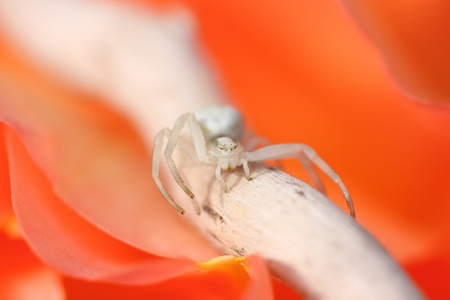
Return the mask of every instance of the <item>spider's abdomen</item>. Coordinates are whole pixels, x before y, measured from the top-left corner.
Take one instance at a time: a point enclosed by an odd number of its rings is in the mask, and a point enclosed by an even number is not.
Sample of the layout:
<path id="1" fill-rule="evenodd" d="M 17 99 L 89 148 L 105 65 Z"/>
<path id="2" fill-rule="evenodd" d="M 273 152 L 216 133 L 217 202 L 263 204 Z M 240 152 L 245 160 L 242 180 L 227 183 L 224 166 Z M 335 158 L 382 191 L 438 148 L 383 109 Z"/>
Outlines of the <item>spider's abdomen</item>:
<path id="1" fill-rule="evenodd" d="M 237 110 L 232 107 L 228 106 L 212 106 L 199 110 L 194 113 L 195 117 L 199 123 L 205 136 L 205 140 L 211 140 L 217 137 L 222 136 L 226 136 L 230 137 L 235 140 L 239 140 L 242 133 L 243 127 L 243 119 L 241 115 Z"/>

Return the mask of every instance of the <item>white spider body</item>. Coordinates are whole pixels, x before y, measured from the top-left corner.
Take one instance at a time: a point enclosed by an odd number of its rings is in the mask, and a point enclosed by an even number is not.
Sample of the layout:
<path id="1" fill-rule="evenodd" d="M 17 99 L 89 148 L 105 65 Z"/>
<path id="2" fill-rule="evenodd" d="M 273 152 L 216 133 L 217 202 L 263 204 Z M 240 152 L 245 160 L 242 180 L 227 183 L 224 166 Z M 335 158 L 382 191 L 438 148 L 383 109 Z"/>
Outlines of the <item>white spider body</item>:
<path id="1" fill-rule="evenodd" d="M 312 166 L 311 161 L 315 164 L 333 180 L 338 184 L 346 199 L 351 215 L 355 217 L 353 203 L 345 186 L 340 178 L 309 146 L 302 144 L 285 144 L 271 145 L 248 152 L 238 141 L 241 136 L 243 128 L 243 121 L 239 112 L 234 108 L 227 106 L 215 106 L 200 110 L 195 113 L 188 113 L 181 116 L 177 119 L 172 130 L 167 128 L 160 131 L 155 138 L 155 143 L 152 164 L 152 175 L 156 184 L 167 201 L 178 211 L 183 214 L 185 210 L 174 202 L 172 198 L 163 185 L 159 177 L 159 173 L 164 137 L 169 138 L 163 153 L 173 176 L 178 184 L 192 200 L 196 212 L 200 215 L 200 208 L 192 193 L 182 179 L 172 158 L 175 147 L 178 143 L 181 150 L 196 163 L 216 166 L 215 176 L 226 193 L 228 190 L 227 185 L 221 175 L 221 170 L 232 170 L 239 166 L 243 166 L 247 179 L 251 179 L 248 163 L 254 161 L 260 161 L 293 157 L 298 157 L 310 175 L 319 191 L 326 193 L 318 174 Z M 181 132 L 187 123 L 190 133 L 190 137 L 184 137 Z"/>
<path id="2" fill-rule="evenodd" d="M 220 136 L 229 137 L 236 141 L 240 139 L 243 129 L 243 120 L 241 114 L 237 110 L 232 107 L 226 106 L 212 106 L 197 111 L 193 114 L 200 125 L 206 141 L 210 141 Z"/>

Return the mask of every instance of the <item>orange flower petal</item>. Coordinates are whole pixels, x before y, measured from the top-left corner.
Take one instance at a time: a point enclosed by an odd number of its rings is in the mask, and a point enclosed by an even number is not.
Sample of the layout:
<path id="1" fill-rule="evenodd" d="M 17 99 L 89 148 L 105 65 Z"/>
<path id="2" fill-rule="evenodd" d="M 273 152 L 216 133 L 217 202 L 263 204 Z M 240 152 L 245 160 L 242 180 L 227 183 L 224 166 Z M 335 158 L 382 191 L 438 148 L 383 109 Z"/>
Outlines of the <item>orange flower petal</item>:
<path id="1" fill-rule="evenodd" d="M 0 231 L 11 219 L 14 215 L 11 204 L 9 173 L 7 158 L 4 142 L 4 131 L 6 126 L 0 123 Z"/>
<path id="2" fill-rule="evenodd" d="M 450 277 L 450 258 L 449 256 L 450 248 L 448 243 L 447 247 L 443 247 L 432 256 L 424 258 L 424 260 L 406 266 L 406 269 L 417 282 L 420 283 L 428 299 L 450 299 L 450 289 L 448 285 L 448 280 Z"/>
<path id="3" fill-rule="evenodd" d="M 65 274 L 78 277 L 92 279 L 99 279 L 123 283 L 145 283 L 163 280 L 196 269 L 197 265 L 192 261 L 167 259 L 145 253 L 111 237 L 86 221 L 73 211 L 56 196 L 50 184 L 32 161 L 18 138 L 11 132 L 8 136 L 8 152 L 9 150 L 13 203 L 15 212 L 20 224 L 20 228 L 25 238 L 37 255 L 54 268 Z"/>
<path id="4" fill-rule="evenodd" d="M 133 299 L 137 300 L 152 299 L 181 299 L 186 300 L 209 299 L 222 300 L 239 299 L 240 291 L 236 289 L 233 281 L 228 275 L 224 274 L 207 272 L 202 274 L 198 273 L 193 273 L 168 280 L 157 284 L 133 286 L 127 285 L 119 285 L 101 282 L 84 281 L 71 278 L 65 278 L 64 283 L 67 295 L 67 299 L 73 300 L 96 299 L 107 299 L 112 300 Z"/>
<path id="5" fill-rule="evenodd" d="M 154 285 L 136 287 L 120 286 L 102 283 L 94 283 L 70 279 L 65 279 L 65 285 L 67 290 L 68 298 L 73 300 L 82 299 L 95 299 L 100 297 L 110 299 L 123 299 L 124 297 L 136 299 L 225 299 L 273 299 L 270 282 L 270 277 L 262 259 L 256 256 L 251 256 L 244 259 L 231 256 L 225 256 L 213 259 L 205 263 L 199 264 L 200 270 Z M 282 299 L 301 299 L 297 296 L 288 298 L 279 298 Z"/>
<path id="6" fill-rule="evenodd" d="M 40 262 L 33 254 L 22 240 L 10 240 L 4 235 L 0 233 L 0 243 L 2 251 L 0 258 L 0 298 L 6 300 L 50 299 L 55 300 L 65 299 L 62 283 L 58 275 Z"/>
<path id="7" fill-rule="evenodd" d="M 50 180 L 53 188 L 61 198 L 79 213 L 95 224 L 117 237 L 140 248 L 153 253 L 170 257 L 187 257 L 199 260 L 209 259 L 217 253 L 204 238 L 167 204 L 153 183 L 150 170 L 150 153 L 144 146 L 137 133 L 128 121 L 93 97 L 65 87 L 22 61 L 2 41 L 0 49 L 0 107 L 3 120 L 15 128 L 24 142 L 33 159 Z"/>
<path id="8" fill-rule="evenodd" d="M 406 89 L 420 99 L 424 99 L 434 102 L 450 103 L 450 41 L 448 34 L 450 27 L 448 20 L 450 9 L 450 3 L 445 0 L 431 0 L 427 1 L 417 0 L 408 1 L 352 0 L 343 0 L 360 25 L 366 30 L 369 36 L 379 48 L 392 73 L 400 84 Z"/>
<path id="9" fill-rule="evenodd" d="M 299 300 L 304 299 L 295 291 L 289 286 L 277 278 L 273 277 L 272 278 L 272 286 L 274 291 L 274 295 L 275 299 L 292 300 Z"/>
<path id="10" fill-rule="evenodd" d="M 217 257 L 205 263 L 199 265 L 204 269 L 227 274 L 243 292 L 239 299 L 245 300 L 246 299 L 255 299 L 268 300 L 272 299 L 297 300 L 302 299 L 294 290 L 277 279 L 270 276 L 269 271 L 263 259 L 257 255 L 251 255 L 242 258 L 231 256 L 223 256 Z M 275 290 L 272 289 L 274 285 Z"/>
<path id="11" fill-rule="evenodd" d="M 271 281 L 270 275 L 267 267 L 262 258 L 256 255 L 251 255 L 242 260 L 245 264 L 248 269 L 248 272 L 251 280 L 248 285 L 242 298 L 244 300 L 252 300 L 254 299 L 269 300 L 274 298 Z"/>

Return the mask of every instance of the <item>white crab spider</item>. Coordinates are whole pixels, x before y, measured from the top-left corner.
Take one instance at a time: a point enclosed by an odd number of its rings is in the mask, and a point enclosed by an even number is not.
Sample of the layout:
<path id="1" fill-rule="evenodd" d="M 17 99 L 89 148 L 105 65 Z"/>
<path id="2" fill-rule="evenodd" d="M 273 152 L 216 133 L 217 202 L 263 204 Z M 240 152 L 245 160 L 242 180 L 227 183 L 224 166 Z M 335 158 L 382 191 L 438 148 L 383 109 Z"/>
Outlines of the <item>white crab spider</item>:
<path id="1" fill-rule="evenodd" d="M 184 114 L 177 119 L 172 130 L 166 128 L 160 131 L 155 138 L 152 165 L 152 176 L 156 184 L 167 201 L 180 213 L 184 215 L 184 209 L 176 204 L 161 182 L 159 175 L 161 156 L 164 139 L 168 136 L 168 140 L 164 153 L 167 163 L 172 174 L 178 184 L 191 199 L 197 214 L 200 214 L 200 208 L 193 194 L 186 185 L 180 175 L 172 157 L 175 147 L 178 143 L 182 151 L 195 162 L 202 164 L 216 166 L 215 175 L 224 191 L 228 191 L 227 185 L 221 175 L 221 170 L 232 170 L 242 165 L 248 180 L 250 180 L 249 162 L 298 157 L 320 192 L 325 193 L 322 182 L 312 166 L 311 161 L 338 185 L 346 200 L 351 216 L 355 218 L 354 206 L 347 189 L 340 178 L 315 152 L 312 148 L 304 144 L 295 143 L 271 145 L 260 148 L 250 152 L 245 151 L 244 147 L 238 142 L 243 130 L 243 121 L 239 112 L 234 108 L 227 106 L 213 106 L 191 113 Z M 182 135 L 182 130 L 187 122 L 191 137 Z"/>

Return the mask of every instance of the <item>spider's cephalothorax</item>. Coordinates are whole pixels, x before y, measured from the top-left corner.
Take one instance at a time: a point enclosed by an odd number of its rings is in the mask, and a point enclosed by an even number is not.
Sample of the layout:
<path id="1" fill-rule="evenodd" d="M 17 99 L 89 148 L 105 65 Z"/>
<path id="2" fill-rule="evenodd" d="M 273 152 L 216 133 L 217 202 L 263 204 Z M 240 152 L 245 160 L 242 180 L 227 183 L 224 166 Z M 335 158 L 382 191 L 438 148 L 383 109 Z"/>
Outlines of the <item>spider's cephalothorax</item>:
<path id="1" fill-rule="evenodd" d="M 241 155 L 243 148 L 236 141 L 229 137 L 219 137 L 214 139 L 210 148 L 209 152 L 217 158 L 217 163 L 221 168 L 222 170 L 235 169 L 238 164 L 240 159 L 242 159 Z"/>
<path id="2" fill-rule="evenodd" d="M 354 218 L 355 214 L 352 200 L 340 177 L 318 156 L 312 148 L 304 144 L 297 143 L 270 145 L 249 152 L 245 151 L 246 145 L 242 146 L 238 141 L 241 136 L 243 128 L 243 121 L 239 112 L 234 108 L 227 106 L 214 106 L 191 113 L 184 114 L 177 119 L 172 130 L 167 128 L 160 131 L 156 136 L 152 163 L 152 175 L 159 189 L 168 202 L 178 211 L 183 214 L 185 210 L 174 202 L 172 198 L 163 185 L 159 177 L 159 172 L 164 139 L 168 138 L 164 153 L 165 158 L 173 176 L 178 184 L 192 200 L 196 212 L 200 215 L 200 208 L 192 193 L 182 179 L 173 160 L 172 155 L 177 144 L 186 155 L 197 163 L 216 166 L 215 176 L 226 193 L 228 190 L 227 185 L 221 175 L 221 170 L 232 170 L 242 165 L 248 180 L 251 178 L 248 163 L 254 161 L 260 161 L 293 157 L 298 157 L 312 178 L 319 191 L 325 193 L 322 183 L 311 162 L 315 164 L 334 181 L 337 183 L 345 197 L 351 214 Z M 184 136 L 181 131 L 187 123 L 191 136 Z M 247 145 L 249 149 L 254 148 Z M 250 142 L 247 144 L 256 144 Z"/>
<path id="3" fill-rule="evenodd" d="M 236 141 L 229 137 L 218 137 L 213 140 L 213 148 L 216 148 L 220 150 L 222 154 L 222 155 L 226 155 L 226 153 L 230 153 L 233 150 L 237 148 L 238 144 Z"/>

